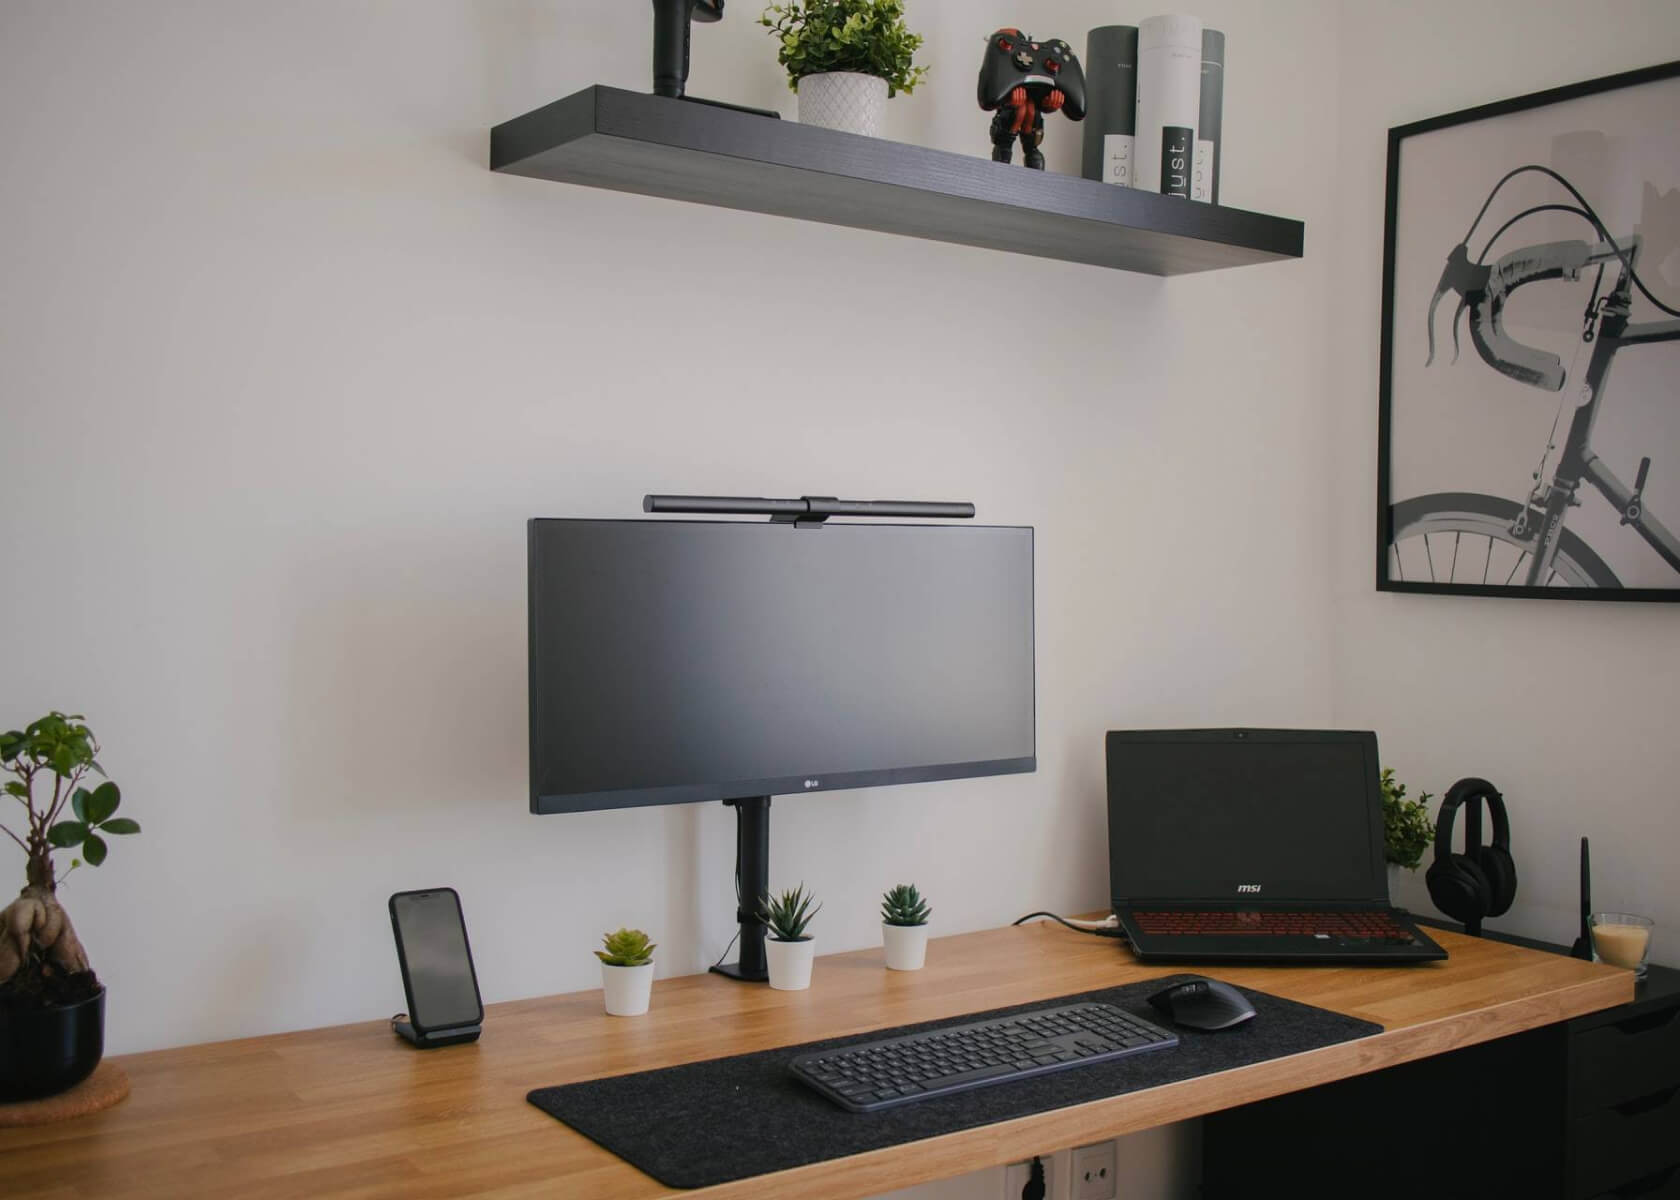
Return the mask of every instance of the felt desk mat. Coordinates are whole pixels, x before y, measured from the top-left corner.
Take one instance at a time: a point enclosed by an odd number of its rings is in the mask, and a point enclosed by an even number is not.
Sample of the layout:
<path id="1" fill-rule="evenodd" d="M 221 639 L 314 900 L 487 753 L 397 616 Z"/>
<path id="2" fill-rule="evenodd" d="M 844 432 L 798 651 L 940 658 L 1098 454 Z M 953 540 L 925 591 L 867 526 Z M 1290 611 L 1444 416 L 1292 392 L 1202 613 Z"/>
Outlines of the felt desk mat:
<path id="1" fill-rule="evenodd" d="M 1173 1027 L 1146 999 L 1169 982 L 1165 978 L 896 1028 L 531 1091 L 527 1100 L 670 1188 L 698 1188 L 861 1153 L 1283 1057 L 1382 1032 L 1379 1025 L 1249 989 L 1242 989 L 1257 1012 L 1253 1019 L 1229 1030 L 1207 1033 Z M 1178 1033 L 1179 1047 L 929 1099 L 873 1113 L 854 1114 L 837 1107 L 790 1076 L 787 1064 L 800 1054 L 987 1019 L 1051 1005 L 1088 1001 L 1108 1002 Z"/>

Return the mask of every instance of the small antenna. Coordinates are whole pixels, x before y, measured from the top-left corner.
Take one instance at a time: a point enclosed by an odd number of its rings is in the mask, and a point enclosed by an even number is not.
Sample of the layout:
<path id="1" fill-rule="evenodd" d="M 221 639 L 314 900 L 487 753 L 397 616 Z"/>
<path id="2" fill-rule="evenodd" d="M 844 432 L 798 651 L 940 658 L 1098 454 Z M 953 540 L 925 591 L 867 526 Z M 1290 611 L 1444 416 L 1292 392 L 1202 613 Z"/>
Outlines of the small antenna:
<path id="1" fill-rule="evenodd" d="M 1591 903 L 1589 841 L 1584 835 L 1580 842 L 1580 922 L 1579 935 L 1571 950 L 1571 957 L 1589 961 L 1593 958 L 1590 925 Z"/>

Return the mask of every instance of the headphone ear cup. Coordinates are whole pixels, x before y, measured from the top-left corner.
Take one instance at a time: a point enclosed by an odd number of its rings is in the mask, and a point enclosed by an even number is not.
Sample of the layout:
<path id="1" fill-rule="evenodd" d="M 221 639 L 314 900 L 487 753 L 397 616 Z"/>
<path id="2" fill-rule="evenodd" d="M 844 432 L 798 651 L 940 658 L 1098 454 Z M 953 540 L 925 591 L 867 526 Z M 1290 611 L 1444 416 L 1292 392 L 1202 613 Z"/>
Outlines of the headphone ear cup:
<path id="1" fill-rule="evenodd" d="M 1485 916 L 1497 916 L 1509 911 L 1517 890 L 1517 877 L 1514 862 L 1507 851 L 1497 846 L 1488 846 L 1480 849 L 1476 857 L 1476 863 L 1488 884 L 1488 904 Z"/>
<path id="2" fill-rule="evenodd" d="M 1426 883 L 1432 900 L 1440 911 L 1463 922 L 1468 922 L 1486 915 L 1491 889 L 1487 877 L 1473 861 L 1464 855 L 1454 853 L 1434 862 L 1426 875 Z"/>

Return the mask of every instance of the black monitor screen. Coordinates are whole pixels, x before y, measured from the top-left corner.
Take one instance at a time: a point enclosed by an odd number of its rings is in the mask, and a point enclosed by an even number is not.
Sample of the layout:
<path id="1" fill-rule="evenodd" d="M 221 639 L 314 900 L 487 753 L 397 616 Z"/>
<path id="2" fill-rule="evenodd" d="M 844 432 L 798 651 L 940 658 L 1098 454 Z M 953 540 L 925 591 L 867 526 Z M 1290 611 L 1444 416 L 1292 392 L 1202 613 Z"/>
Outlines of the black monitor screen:
<path id="1" fill-rule="evenodd" d="M 1108 743 L 1111 884 L 1115 900 L 1190 900 L 1264 904 L 1273 900 L 1349 900 L 1386 896 L 1375 738 L 1373 734 L 1338 731 L 1207 731 L 1110 733 Z"/>
<path id="2" fill-rule="evenodd" d="M 837 524 L 804 527 L 764 522 L 534 520 L 529 523 L 531 809 L 552 812 L 723 799 L 1034 770 L 1035 764 L 1032 529 L 1028 528 Z"/>

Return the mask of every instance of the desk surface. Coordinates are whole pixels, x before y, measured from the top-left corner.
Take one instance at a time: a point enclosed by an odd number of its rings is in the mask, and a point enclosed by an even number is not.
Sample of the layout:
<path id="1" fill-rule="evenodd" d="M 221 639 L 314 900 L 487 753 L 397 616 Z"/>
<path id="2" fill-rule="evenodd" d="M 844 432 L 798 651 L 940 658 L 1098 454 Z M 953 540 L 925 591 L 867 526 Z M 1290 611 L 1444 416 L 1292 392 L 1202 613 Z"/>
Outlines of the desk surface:
<path id="1" fill-rule="evenodd" d="M 936 939 L 920 973 L 886 972 L 880 948 L 819 958 L 810 992 L 786 993 L 703 975 L 659 981 L 646 1018 L 607 1018 L 597 991 L 491 1006 L 478 1044 L 419 1052 L 398 1041 L 382 1021 L 121 1057 L 133 1083 L 133 1097 L 113 1110 L 56 1126 L 0 1130 L 0 1190 L 10 1197 L 187 1196 L 603 1197 L 861 1197 L 1022 1159 L 1034 1153 L 1113 1137 L 1468 1045 L 1627 1002 L 1635 995 L 1629 972 L 1449 933 L 1437 935 L 1450 961 L 1411 967 L 1220 968 L 1218 977 L 1383 1024 L 1385 1033 L 1316 1051 L 894 1148 L 688 1193 L 670 1191 L 525 1102 L 535 1087 L 740 1053 L 1005 1006 L 1176 972 L 1138 965 L 1118 943 L 1037 924 Z"/>

